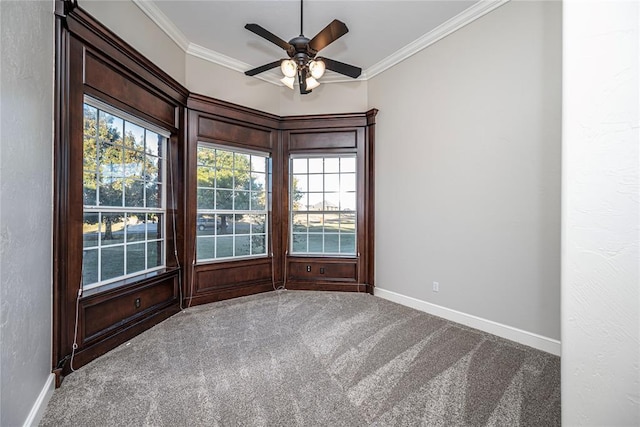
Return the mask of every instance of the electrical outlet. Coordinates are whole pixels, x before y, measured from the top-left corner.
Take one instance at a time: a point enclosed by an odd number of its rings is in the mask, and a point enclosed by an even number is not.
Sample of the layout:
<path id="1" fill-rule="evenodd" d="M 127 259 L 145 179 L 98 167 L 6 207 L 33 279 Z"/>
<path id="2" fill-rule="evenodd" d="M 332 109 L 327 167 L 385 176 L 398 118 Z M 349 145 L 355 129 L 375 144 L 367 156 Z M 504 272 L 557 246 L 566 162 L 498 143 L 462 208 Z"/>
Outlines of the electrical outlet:
<path id="1" fill-rule="evenodd" d="M 433 285 L 433 292 L 439 292 L 439 282 L 435 282 L 434 280 Z"/>

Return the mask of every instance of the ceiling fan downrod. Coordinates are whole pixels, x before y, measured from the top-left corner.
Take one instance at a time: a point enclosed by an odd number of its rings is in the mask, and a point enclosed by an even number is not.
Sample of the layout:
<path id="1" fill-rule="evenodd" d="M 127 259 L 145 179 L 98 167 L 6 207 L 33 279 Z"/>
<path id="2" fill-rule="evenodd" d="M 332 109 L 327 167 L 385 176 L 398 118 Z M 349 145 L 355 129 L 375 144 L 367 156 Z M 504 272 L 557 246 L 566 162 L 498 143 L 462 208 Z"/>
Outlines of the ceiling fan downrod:
<path id="1" fill-rule="evenodd" d="M 304 32 L 303 31 L 303 0 L 301 0 L 300 13 L 300 37 L 303 37 Z"/>

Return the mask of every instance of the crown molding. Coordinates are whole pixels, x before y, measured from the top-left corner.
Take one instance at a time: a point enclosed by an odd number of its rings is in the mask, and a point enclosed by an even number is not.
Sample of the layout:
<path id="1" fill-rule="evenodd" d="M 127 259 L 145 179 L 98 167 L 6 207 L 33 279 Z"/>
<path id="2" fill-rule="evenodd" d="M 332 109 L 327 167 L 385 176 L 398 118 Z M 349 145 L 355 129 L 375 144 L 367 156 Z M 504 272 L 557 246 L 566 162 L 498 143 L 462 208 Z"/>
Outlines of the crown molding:
<path id="1" fill-rule="evenodd" d="M 252 68 L 249 64 L 243 62 L 215 51 L 189 41 L 188 39 L 168 17 L 157 7 L 153 1 L 147 0 L 132 0 L 147 16 L 187 54 L 227 68 L 242 73 Z M 264 72 L 260 75 L 255 77 L 267 82 L 278 85 L 285 86 L 279 81 L 280 77 L 277 73 Z"/>
<path id="2" fill-rule="evenodd" d="M 329 72 L 323 75 L 319 83 L 341 83 L 350 82 L 367 81 L 367 74 L 363 71 L 359 77 L 355 79 L 347 76 L 341 75 L 341 74 L 329 71 Z"/>
<path id="3" fill-rule="evenodd" d="M 249 69 L 250 65 L 236 59 L 193 43 L 189 43 L 188 48 L 184 51 L 188 54 L 225 67 L 238 72 L 243 72 Z"/>
<path id="4" fill-rule="evenodd" d="M 367 69 L 366 72 L 367 79 L 371 78 L 394 66 L 438 41 L 467 25 L 486 14 L 510 1 L 511 0 L 481 0 L 475 4 L 404 47 L 377 63 Z"/>
<path id="5" fill-rule="evenodd" d="M 186 54 L 199 58 L 204 60 L 227 68 L 242 73 L 254 67 L 251 66 L 251 65 L 194 43 L 190 43 L 187 49 L 185 50 Z M 280 81 L 281 75 L 274 71 L 268 71 L 255 76 L 254 77 L 276 85 L 284 86 Z"/>
<path id="6" fill-rule="evenodd" d="M 169 18 L 157 7 L 153 1 L 145 0 L 131 0 L 139 8 L 166 34 L 184 51 L 186 52 L 191 42 L 187 38 Z"/>
<path id="7" fill-rule="evenodd" d="M 322 83 L 337 83 L 359 81 L 365 81 L 385 71 L 479 18 L 510 1 L 511 0 L 480 0 L 472 6 L 384 59 L 363 71 L 362 75 L 357 79 L 348 78 L 336 73 L 326 74 L 322 79 Z M 251 65 L 191 42 L 187 38 L 163 12 L 151 0 L 131 0 L 187 54 L 227 68 L 242 73 L 252 68 Z M 274 71 L 268 71 L 254 77 L 279 86 L 284 86 L 280 81 L 280 75 Z"/>

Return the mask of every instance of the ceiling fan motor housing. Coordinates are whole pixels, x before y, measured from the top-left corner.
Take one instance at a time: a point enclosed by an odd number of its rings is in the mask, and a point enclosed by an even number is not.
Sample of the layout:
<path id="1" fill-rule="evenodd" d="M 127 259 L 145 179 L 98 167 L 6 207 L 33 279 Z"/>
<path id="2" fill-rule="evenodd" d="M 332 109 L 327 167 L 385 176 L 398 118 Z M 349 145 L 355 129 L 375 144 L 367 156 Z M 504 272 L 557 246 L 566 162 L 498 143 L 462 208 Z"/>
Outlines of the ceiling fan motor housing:
<path id="1" fill-rule="evenodd" d="M 289 44 L 294 48 L 287 52 L 291 59 L 295 59 L 301 66 L 301 61 L 307 62 L 310 57 L 314 57 L 317 52 L 313 51 L 309 46 L 310 39 L 302 35 L 289 40 Z"/>

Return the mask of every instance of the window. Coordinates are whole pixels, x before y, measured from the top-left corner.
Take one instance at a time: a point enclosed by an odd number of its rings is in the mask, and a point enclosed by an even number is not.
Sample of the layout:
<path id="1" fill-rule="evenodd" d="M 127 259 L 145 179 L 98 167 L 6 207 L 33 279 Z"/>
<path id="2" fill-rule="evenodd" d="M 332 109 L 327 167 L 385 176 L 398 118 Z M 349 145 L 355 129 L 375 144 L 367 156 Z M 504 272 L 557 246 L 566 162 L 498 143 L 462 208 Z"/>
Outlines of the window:
<path id="1" fill-rule="evenodd" d="M 83 163 L 83 289 L 89 289 L 137 275 L 165 268 L 165 227 L 166 211 L 164 179 L 165 163 L 164 155 L 167 133 L 93 99 L 86 98 L 84 106 Z"/>
<path id="2" fill-rule="evenodd" d="M 290 158 L 291 232 L 291 253 L 295 254 L 352 256 L 356 254 L 356 158 L 354 154 L 337 156 L 315 157 L 309 156 L 303 157 L 295 156 Z"/>
<path id="3" fill-rule="evenodd" d="M 267 225 L 268 183 L 270 160 L 267 154 L 236 151 L 207 144 L 199 143 L 197 151 L 197 215 L 196 222 L 197 244 L 196 252 L 198 261 L 204 261 L 262 256 L 267 254 L 268 240 Z"/>

